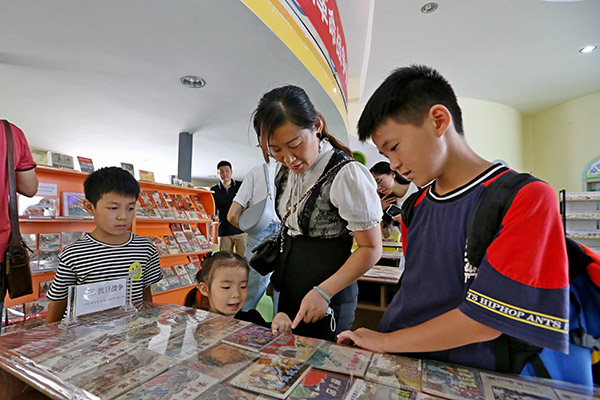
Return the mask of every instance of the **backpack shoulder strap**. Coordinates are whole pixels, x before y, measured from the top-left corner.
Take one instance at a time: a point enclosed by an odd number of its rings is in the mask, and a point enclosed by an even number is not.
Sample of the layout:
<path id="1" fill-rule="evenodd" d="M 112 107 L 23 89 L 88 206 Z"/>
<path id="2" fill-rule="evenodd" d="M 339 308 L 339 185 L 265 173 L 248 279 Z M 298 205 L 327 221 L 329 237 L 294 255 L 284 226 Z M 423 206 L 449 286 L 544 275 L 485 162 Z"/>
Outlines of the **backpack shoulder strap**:
<path id="1" fill-rule="evenodd" d="M 479 266 L 487 249 L 497 234 L 502 224 L 502 220 L 510 207 L 514 198 L 520 189 L 527 184 L 539 180 L 531 175 L 526 173 L 519 173 L 512 170 L 508 170 L 491 182 L 484 192 L 482 196 L 478 201 L 467 228 L 467 257 L 472 266 Z"/>
<path id="2" fill-rule="evenodd" d="M 402 222 L 407 229 L 411 222 L 414 212 L 414 208 L 419 200 L 426 191 L 429 188 L 430 184 L 426 185 L 426 186 L 419 188 L 419 190 L 411 194 L 403 203 L 401 209 Z"/>

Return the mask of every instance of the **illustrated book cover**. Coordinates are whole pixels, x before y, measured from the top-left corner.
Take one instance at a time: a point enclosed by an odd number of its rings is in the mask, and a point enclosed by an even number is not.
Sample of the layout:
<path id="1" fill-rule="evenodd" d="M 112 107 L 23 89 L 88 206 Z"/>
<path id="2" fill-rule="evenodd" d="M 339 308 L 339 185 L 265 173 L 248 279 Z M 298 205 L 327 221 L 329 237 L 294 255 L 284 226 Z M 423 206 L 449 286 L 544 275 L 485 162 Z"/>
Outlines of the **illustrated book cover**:
<path id="1" fill-rule="evenodd" d="M 519 379 L 514 379 L 510 377 L 482 372 L 480 374 L 483 383 L 485 396 L 488 399 L 517 399 L 540 400 L 559 400 L 551 387 L 547 386 L 541 384 Z"/>
<path id="2" fill-rule="evenodd" d="M 181 253 L 181 249 L 173 235 L 165 235 L 164 234 L 163 239 L 167 247 L 170 254 L 177 254 Z"/>
<path id="3" fill-rule="evenodd" d="M 209 219 L 208 213 L 206 211 L 198 195 L 190 195 L 189 197 L 191 200 L 198 214 L 201 219 Z"/>
<path id="4" fill-rule="evenodd" d="M 82 231 L 64 231 L 60 233 L 60 244 L 63 248 L 73 243 L 78 240 L 86 234 Z"/>
<path id="5" fill-rule="evenodd" d="M 381 399 L 392 400 L 416 400 L 417 393 L 413 391 L 393 387 L 360 379 L 356 379 L 349 392 L 343 400 L 377 400 Z"/>
<path id="6" fill-rule="evenodd" d="M 230 335 L 223 338 L 222 341 L 248 350 L 260 351 L 272 342 L 278 337 L 282 335 L 282 332 L 273 333 L 271 329 L 256 325 L 254 324 L 241 329 Z"/>
<path id="7" fill-rule="evenodd" d="M 31 152 L 33 160 L 37 165 L 50 165 L 48 158 L 48 151 L 46 150 L 41 150 L 31 149 Z"/>
<path id="8" fill-rule="evenodd" d="M 121 162 L 121 167 L 128 172 L 133 176 L 135 176 L 134 167 L 134 165 L 130 163 L 127 163 Z"/>
<path id="9" fill-rule="evenodd" d="M 197 363 L 190 361 L 184 361 L 170 368 L 159 375 L 149 380 L 132 390 L 119 397 L 118 400 L 146 400 L 163 399 L 186 400 L 195 399 L 201 394 L 213 385 L 217 383 L 218 380 L 204 374 L 198 370 Z"/>
<path id="10" fill-rule="evenodd" d="M 300 382 L 292 391 L 287 400 L 302 400 L 306 399 L 321 400 L 343 399 L 350 387 L 350 379 L 346 377 L 332 375 L 312 368 L 303 378 Z"/>
<path id="11" fill-rule="evenodd" d="M 366 379 L 394 387 L 408 389 L 417 390 L 421 390 L 422 363 L 420 359 L 412 358 L 391 354 L 374 353 L 372 359 L 365 376 Z"/>
<path id="12" fill-rule="evenodd" d="M 60 248 L 60 233 L 40 233 L 38 236 L 38 248 L 41 250 L 56 250 Z"/>
<path id="13" fill-rule="evenodd" d="M 92 218 L 94 217 L 85 210 L 84 205 L 85 193 L 67 192 L 62 192 L 62 215 L 76 218 L 80 217 L 87 218 Z"/>
<path id="14" fill-rule="evenodd" d="M 364 376 L 366 369 L 373 352 L 352 347 L 339 345 L 325 341 L 307 362 L 317 368 L 351 375 Z"/>
<path id="15" fill-rule="evenodd" d="M 163 272 L 163 276 L 166 277 L 171 277 L 176 275 L 176 274 L 172 267 L 170 266 L 166 267 L 164 267 L 162 268 Z"/>
<path id="16" fill-rule="evenodd" d="M 21 236 L 24 243 L 28 246 L 30 250 L 36 250 L 37 246 L 37 234 L 35 233 L 28 233 L 30 234 L 25 233 L 21 233 Z"/>
<path id="17" fill-rule="evenodd" d="M 294 388 L 309 370 L 310 366 L 288 358 L 275 356 L 268 354 L 263 354 L 260 358 L 256 360 L 246 368 L 239 374 L 230 380 L 230 384 L 235 386 L 255 392 L 282 399 L 287 398 Z"/>
<path id="18" fill-rule="evenodd" d="M 258 357 L 256 353 L 223 343 L 219 343 L 212 347 L 189 358 L 198 364 L 198 370 L 205 374 L 220 380 L 225 379 L 229 377 L 243 368 Z"/>
<path id="19" fill-rule="evenodd" d="M 60 168 L 64 168 L 74 170 L 74 161 L 72 156 L 58 153 L 49 151 L 48 154 L 48 159 L 51 163 L 51 167 L 52 166 Z"/>
<path id="20" fill-rule="evenodd" d="M 220 341 L 224 337 L 246 326 L 251 325 L 248 322 L 222 316 L 217 316 L 199 325 L 194 333 L 194 337 L 198 347 L 198 351 L 208 348 Z"/>
<path id="21" fill-rule="evenodd" d="M 166 255 L 170 254 L 169 250 L 166 244 L 161 236 L 150 236 L 150 239 L 152 242 L 156 247 L 159 254 L 160 255 Z"/>
<path id="22" fill-rule="evenodd" d="M 30 198 L 25 196 L 18 196 L 18 203 L 19 217 L 32 218 L 44 218 L 48 219 L 58 216 L 58 197 L 34 196 Z"/>
<path id="23" fill-rule="evenodd" d="M 424 392 L 450 399 L 460 400 L 464 399 L 475 400 L 485 400 L 483 385 L 479 373 L 476 369 L 432 360 L 423 360 L 421 390 Z"/>
<path id="24" fill-rule="evenodd" d="M 262 350 L 263 353 L 274 354 L 294 359 L 301 362 L 305 362 L 315 353 L 317 349 L 324 341 L 320 339 L 294 335 L 292 334 L 283 334 Z"/>
<path id="25" fill-rule="evenodd" d="M 90 173 L 95 171 L 92 159 L 80 156 L 77 156 L 77 157 L 81 172 L 86 172 Z"/>
<path id="26" fill-rule="evenodd" d="M 155 182 L 154 173 L 151 171 L 143 170 L 139 170 L 139 180 L 153 182 Z"/>

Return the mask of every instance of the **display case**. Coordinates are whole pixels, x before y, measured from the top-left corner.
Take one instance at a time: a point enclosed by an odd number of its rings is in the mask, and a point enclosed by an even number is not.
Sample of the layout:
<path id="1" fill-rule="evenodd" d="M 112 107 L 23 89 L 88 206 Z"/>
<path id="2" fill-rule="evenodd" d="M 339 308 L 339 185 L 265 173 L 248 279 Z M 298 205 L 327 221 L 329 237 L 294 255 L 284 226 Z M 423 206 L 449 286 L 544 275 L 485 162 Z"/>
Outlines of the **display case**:
<path id="1" fill-rule="evenodd" d="M 45 166 L 36 166 L 36 174 L 41 185 L 34 199 L 19 196 L 19 221 L 21 233 L 33 252 L 31 256 L 31 263 L 33 282 L 33 294 L 15 299 L 6 298 L 4 303 L 8 306 L 30 302 L 42 296 L 44 289 L 53 278 L 60 250 L 70 242 L 77 239 L 77 235 L 86 232 L 91 232 L 95 226 L 93 218 L 81 212 L 82 206 L 83 183 L 89 174 L 77 171 Z M 139 181 L 140 187 L 142 191 L 154 191 L 171 195 L 195 196 L 201 203 L 205 212 L 204 217 L 197 216 L 191 220 L 188 215 L 170 218 L 157 217 L 153 218 L 143 215 L 137 215 L 130 229 L 138 235 L 152 237 L 172 234 L 172 224 L 187 224 L 196 229 L 210 242 L 215 239 L 210 216 L 215 214 L 215 204 L 210 190 L 191 188 L 151 182 Z M 189 264 L 209 251 L 210 245 L 202 250 L 198 249 L 160 256 L 161 267 L 169 267 Z M 165 303 L 182 304 L 186 294 L 193 285 L 192 281 L 178 287 L 156 292 L 153 297 L 156 302 Z"/>

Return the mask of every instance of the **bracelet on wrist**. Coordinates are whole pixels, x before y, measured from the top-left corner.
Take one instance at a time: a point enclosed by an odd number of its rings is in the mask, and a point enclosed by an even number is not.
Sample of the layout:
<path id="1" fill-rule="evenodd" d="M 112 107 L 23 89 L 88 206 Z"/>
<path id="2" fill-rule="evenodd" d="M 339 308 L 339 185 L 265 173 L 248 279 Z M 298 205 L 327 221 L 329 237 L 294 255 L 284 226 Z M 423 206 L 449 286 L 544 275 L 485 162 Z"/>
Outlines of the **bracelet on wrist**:
<path id="1" fill-rule="evenodd" d="M 320 293 L 322 297 L 326 300 L 327 304 L 330 304 L 331 300 L 327 294 L 319 287 L 318 286 L 314 286 L 313 289 Z"/>

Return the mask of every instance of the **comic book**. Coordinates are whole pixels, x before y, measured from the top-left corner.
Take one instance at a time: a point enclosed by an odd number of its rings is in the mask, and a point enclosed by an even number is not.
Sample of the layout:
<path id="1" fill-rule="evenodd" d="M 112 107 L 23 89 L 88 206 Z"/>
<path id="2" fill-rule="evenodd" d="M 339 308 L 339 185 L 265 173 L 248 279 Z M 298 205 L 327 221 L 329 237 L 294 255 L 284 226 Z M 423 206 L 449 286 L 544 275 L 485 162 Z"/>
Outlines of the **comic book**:
<path id="1" fill-rule="evenodd" d="M 206 211 L 198 195 L 191 195 L 189 196 L 193 204 L 197 211 L 200 218 L 203 219 L 209 219 L 208 213 Z"/>
<path id="2" fill-rule="evenodd" d="M 549 400 L 559 400 L 551 387 L 532 382 L 499 375 L 482 372 L 480 374 L 484 389 L 486 399 L 508 399 Z"/>
<path id="3" fill-rule="evenodd" d="M 170 287 L 167 280 L 163 278 L 163 279 L 157 282 L 156 284 L 157 290 L 158 288 L 157 292 L 160 292 L 165 291 L 170 289 Z"/>
<path id="4" fill-rule="evenodd" d="M 85 210 L 83 201 L 85 198 L 85 193 L 67 192 L 62 192 L 62 215 L 65 216 L 73 217 L 94 218 Z"/>
<path id="5" fill-rule="evenodd" d="M 177 219 L 184 219 L 184 220 L 188 219 L 183 202 L 176 194 L 170 194 L 171 201 L 173 205 L 175 213 Z"/>
<path id="6" fill-rule="evenodd" d="M 181 253 L 181 249 L 173 235 L 165 235 L 164 234 L 163 239 L 167 247 L 170 254 L 177 254 Z"/>
<path id="7" fill-rule="evenodd" d="M 186 269 L 183 265 L 176 265 L 172 267 L 175 271 L 176 275 L 185 275 L 188 273 Z"/>
<path id="8" fill-rule="evenodd" d="M 118 400 L 139 400 L 162 399 L 170 399 L 181 400 L 194 399 L 213 385 L 217 383 L 217 379 L 211 377 L 199 372 L 196 366 L 197 364 L 191 361 L 185 361 L 170 368 L 161 374 L 119 397 Z"/>
<path id="9" fill-rule="evenodd" d="M 130 163 L 127 163 L 121 162 L 121 167 L 128 172 L 133 176 L 135 176 L 134 167 L 134 165 Z"/>
<path id="10" fill-rule="evenodd" d="M 600 389 L 595 389 L 596 393 L 594 395 L 594 390 L 590 388 L 588 392 L 578 392 L 562 389 L 554 388 L 554 391 L 560 400 L 600 400 Z"/>
<path id="11" fill-rule="evenodd" d="M 248 350 L 259 351 L 263 349 L 276 339 L 283 334 L 281 332 L 273 333 L 271 329 L 256 325 L 253 324 L 223 338 L 222 341 Z"/>
<path id="12" fill-rule="evenodd" d="M 188 218 L 191 219 L 196 220 L 201 218 L 195 209 L 193 204 L 189 196 L 190 195 L 182 195 L 184 194 L 180 195 L 179 196 L 184 204 L 184 205 Z"/>
<path id="13" fill-rule="evenodd" d="M 162 268 L 163 274 L 163 276 L 168 278 L 169 277 L 175 276 L 176 274 L 172 267 L 164 267 Z"/>
<path id="14" fill-rule="evenodd" d="M 259 356 L 256 353 L 223 343 L 219 343 L 214 346 L 191 357 L 190 360 L 197 362 L 199 371 L 205 374 L 218 379 L 226 379 L 246 366 Z"/>
<path id="15" fill-rule="evenodd" d="M 187 274 L 185 275 L 179 276 L 179 279 L 182 286 L 185 286 L 194 284 L 194 280 L 188 275 Z"/>
<path id="16" fill-rule="evenodd" d="M 136 217 L 141 218 L 149 218 L 149 217 L 146 211 L 142 206 L 139 200 L 139 198 L 136 202 L 136 210 L 135 208 L 136 213 Z"/>
<path id="17" fill-rule="evenodd" d="M 256 360 L 246 368 L 239 374 L 230 380 L 230 384 L 244 389 L 274 397 L 284 399 L 288 396 L 308 371 L 310 366 L 288 358 L 267 354 L 263 354 L 260 358 Z"/>
<path id="18" fill-rule="evenodd" d="M 244 391 L 238 388 L 222 384 L 216 384 L 212 386 L 195 400 L 258 400 L 263 399 L 263 397 L 249 392 Z"/>
<path id="19" fill-rule="evenodd" d="M 198 345 L 198 350 L 200 351 L 214 345 L 224 337 L 250 324 L 248 322 L 222 316 L 215 316 L 215 317 L 203 323 L 198 326 L 194 335 L 196 341 Z"/>
<path id="20" fill-rule="evenodd" d="M 193 274 L 195 277 L 195 275 L 197 271 L 195 265 L 192 263 L 188 263 L 184 265 L 184 266 L 189 274 Z"/>
<path id="21" fill-rule="evenodd" d="M 343 399 L 349 389 L 350 383 L 350 379 L 346 377 L 332 375 L 312 368 L 303 378 L 300 382 L 292 391 L 288 398 L 290 400 L 301 400 L 305 399 L 324 400 Z"/>
<path id="22" fill-rule="evenodd" d="M 180 281 L 178 276 L 174 276 L 166 279 L 169 285 L 169 288 L 172 289 L 177 288 L 182 286 L 181 281 Z"/>
<path id="23" fill-rule="evenodd" d="M 373 352 L 347 346 L 338 345 L 330 342 L 325 341 L 307 362 L 317 368 L 351 375 L 364 376 L 368 364 Z"/>
<path id="24" fill-rule="evenodd" d="M 398 388 L 417 390 L 421 390 L 422 363 L 420 359 L 412 358 L 391 354 L 374 353 L 373 357 L 365 375 L 365 379 Z"/>
<path id="25" fill-rule="evenodd" d="M 483 385 L 479 373 L 476 369 L 432 360 L 423 360 L 421 390 L 424 392 L 450 399 L 462 400 L 461 399 L 481 400 L 485 399 Z"/>
<path id="26" fill-rule="evenodd" d="M 56 250 L 60 248 L 60 233 L 40 233 L 38 236 L 38 248 L 41 250 Z"/>
<path id="27" fill-rule="evenodd" d="M 428 394 L 420 392 L 418 392 L 416 396 L 416 400 L 443 400 L 443 398 Z"/>
<path id="28" fill-rule="evenodd" d="M 261 351 L 270 354 L 274 354 L 294 359 L 301 362 L 305 362 L 314 354 L 317 349 L 324 341 L 320 339 L 318 339 L 290 334 L 283 334 Z"/>
<path id="29" fill-rule="evenodd" d="M 83 156 L 77 156 L 78 162 L 79 163 L 81 172 L 86 172 L 90 173 L 95 171 L 94 167 L 92 158 L 81 157 Z"/>
<path id="30" fill-rule="evenodd" d="M 34 196 L 30 198 L 25 196 L 20 195 L 18 198 L 18 211 L 19 217 L 32 218 L 44 218 L 48 219 L 58 216 L 58 198 L 54 197 Z"/>
<path id="31" fill-rule="evenodd" d="M 171 358 L 143 348 L 137 347 L 133 351 L 121 355 L 113 359 L 108 363 L 103 363 L 92 369 L 66 379 L 65 381 L 102 398 L 111 398 L 127 391 L 159 374 L 171 366 L 175 361 Z"/>
<path id="32" fill-rule="evenodd" d="M 160 193 L 157 191 L 152 190 L 147 192 L 152 199 L 157 208 L 158 213 L 162 218 L 169 219 L 174 219 L 175 215 L 164 200 Z"/>
<path id="33" fill-rule="evenodd" d="M 161 218 L 161 216 L 158 212 L 157 206 L 152 199 L 149 193 L 145 190 L 141 190 L 138 200 L 145 213 L 147 217 L 154 218 Z"/>
<path id="34" fill-rule="evenodd" d="M 72 243 L 73 243 L 85 235 L 85 233 L 81 231 L 64 231 L 60 233 L 60 246 L 63 248 Z"/>
<path id="35" fill-rule="evenodd" d="M 156 247 L 159 254 L 160 255 L 166 255 L 170 254 L 168 248 L 166 244 L 161 236 L 150 236 L 149 238 Z"/>
<path id="36" fill-rule="evenodd" d="M 344 398 L 344 400 L 377 400 L 381 399 L 392 400 L 412 400 L 416 399 L 417 393 L 413 391 L 397 388 L 373 382 L 365 381 L 361 379 L 356 379 L 349 392 Z"/>
<path id="37" fill-rule="evenodd" d="M 52 270 L 57 268 L 59 263 L 58 256 L 60 252 L 59 250 L 53 250 L 43 251 L 43 250 L 38 252 L 39 257 L 38 262 L 38 270 Z"/>
<path id="38" fill-rule="evenodd" d="M 21 233 L 21 236 L 24 243 L 32 250 L 36 250 L 37 246 L 37 234 L 35 233 Z"/>
<path id="39" fill-rule="evenodd" d="M 139 174 L 139 179 L 140 181 L 144 181 L 155 182 L 155 179 L 154 174 L 152 171 L 140 170 L 142 169 L 138 170 Z"/>

